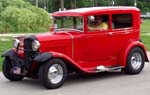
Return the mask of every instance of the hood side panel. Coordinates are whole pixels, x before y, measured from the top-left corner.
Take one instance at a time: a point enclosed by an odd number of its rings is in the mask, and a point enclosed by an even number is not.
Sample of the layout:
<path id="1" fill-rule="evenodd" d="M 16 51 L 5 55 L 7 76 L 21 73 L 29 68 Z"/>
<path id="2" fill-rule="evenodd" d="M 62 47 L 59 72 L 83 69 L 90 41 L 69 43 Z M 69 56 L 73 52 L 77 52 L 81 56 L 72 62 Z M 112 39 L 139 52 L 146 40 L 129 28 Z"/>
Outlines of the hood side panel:
<path id="1" fill-rule="evenodd" d="M 47 34 L 36 35 L 36 36 L 39 41 L 41 45 L 40 50 L 40 52 L 50 52 L 52 51 L 61 53 L 66 55 L 70 57 L 71 59 L 72 53 L 72 40 L 70 36 L 68 34 L 64 33 L 45 33 Z"/>

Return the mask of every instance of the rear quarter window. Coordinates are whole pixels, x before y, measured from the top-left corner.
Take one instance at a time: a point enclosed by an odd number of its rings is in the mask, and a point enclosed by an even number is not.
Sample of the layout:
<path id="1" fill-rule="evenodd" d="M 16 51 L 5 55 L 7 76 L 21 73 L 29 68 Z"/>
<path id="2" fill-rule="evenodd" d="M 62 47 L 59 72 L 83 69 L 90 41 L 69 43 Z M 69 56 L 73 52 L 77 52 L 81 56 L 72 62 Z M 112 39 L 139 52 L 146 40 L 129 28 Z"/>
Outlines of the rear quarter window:
<path id="1" fill-rule="evenodd" d="M 112 16 L 113 26 L 112 24 L 113 29 L 126 28 L 132 27 L 133 26 L 132 23 L 132 14 L 113 14 Z"/>

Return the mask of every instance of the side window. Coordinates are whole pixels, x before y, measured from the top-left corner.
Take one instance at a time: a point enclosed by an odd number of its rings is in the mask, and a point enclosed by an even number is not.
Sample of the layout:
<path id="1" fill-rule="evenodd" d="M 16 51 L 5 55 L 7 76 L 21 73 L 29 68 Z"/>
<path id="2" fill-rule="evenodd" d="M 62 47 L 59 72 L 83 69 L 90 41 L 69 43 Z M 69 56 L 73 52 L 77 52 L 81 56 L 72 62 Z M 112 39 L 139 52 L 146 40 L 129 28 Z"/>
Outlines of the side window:
<path id="1" fill-rule="evenodd" d="M 109 15 L 92 15 L 94 16 L 89 16 L 88 19 L 88 29 L 89 31 L 94 30 L 108 30 L 109 28 Z"/>
<path id="2" fill-rule="evenodd" d="M 113 23 L 112 27 L 113 29 L 126 28 L 132 27 L 132 14 L 114 14 L 113 16 L 112 14 L 112 19 Z"/>

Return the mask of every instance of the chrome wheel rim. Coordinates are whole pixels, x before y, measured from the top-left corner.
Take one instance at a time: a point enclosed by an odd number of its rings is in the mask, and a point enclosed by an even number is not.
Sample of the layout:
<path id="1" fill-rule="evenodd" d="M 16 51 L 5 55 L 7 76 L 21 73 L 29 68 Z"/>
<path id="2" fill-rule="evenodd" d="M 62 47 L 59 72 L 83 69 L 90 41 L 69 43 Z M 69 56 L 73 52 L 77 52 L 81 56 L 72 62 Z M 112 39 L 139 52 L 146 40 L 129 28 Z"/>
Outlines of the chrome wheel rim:
<path id="1" fill-rule="evenodd" d="M 134 69 L 139 69 L 141 67 L 142 63 L 142 58 L 141 54 L 136 52 L 136 53 L 133 54 L 131 58 L 131 64 Z"/>
<path id="2" fill-rule="evenodd" d="M 63 78 L 63 70 L 62 66 L 58 64 L 55 64 L 51 66 L 48 71 L 48 79 L 49 79 L 51 83 L 56 84 L 60 82 Z"/>

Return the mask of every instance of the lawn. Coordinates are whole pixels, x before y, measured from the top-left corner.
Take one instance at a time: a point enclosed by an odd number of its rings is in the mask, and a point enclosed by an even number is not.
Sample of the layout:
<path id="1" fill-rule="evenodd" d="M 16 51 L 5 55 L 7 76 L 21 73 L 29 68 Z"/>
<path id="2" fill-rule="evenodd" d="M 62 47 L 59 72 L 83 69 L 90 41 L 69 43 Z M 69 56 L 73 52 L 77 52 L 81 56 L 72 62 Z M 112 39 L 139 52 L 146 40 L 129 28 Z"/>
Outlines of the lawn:
<path id="1" fill-rule="evenodd" d="M 145 45 L 146 49 L 150 51 L 150 19 L 146 20 L 144 20 L 141 27 L 141 37 L 142 41 Z"/>
<path id="2" fill-rule="evenodd" d="M 6 50 L 11 47 L 12 47 L 12 39 L 14 38 L 10 37 L 0 37 L 0 71 L 1 69 L 2 66 L 1 66 L 3 58 L 1 58 L 1 54 Z"/>
<path id="3" fill-rule="evenodd" d="M 142 34 L 145 33 L 150 33 L 150 19 L 146 20 L 143 20 L 142 27 L 141 25 L 141 30 Z"/>
<path id="4" fill-rule="evenodd" d="M 141 28 L 141 38 L 143 43 L 144 43 L 147 50 L 150 50 L 150 20 L 144 20 Z M 1 56 L 2 53 L 6 50 L 12 47 L 12 41 L 13 37 L 0 37 L 0 56 Z M 4 60 L 0 57 L 0 70 L 1 72 L 1 68 L 2 60 Z"/>

